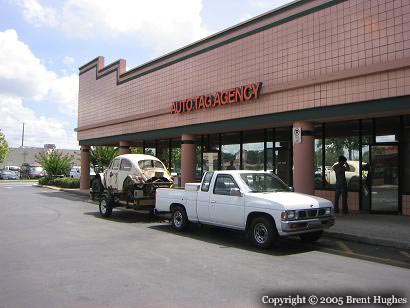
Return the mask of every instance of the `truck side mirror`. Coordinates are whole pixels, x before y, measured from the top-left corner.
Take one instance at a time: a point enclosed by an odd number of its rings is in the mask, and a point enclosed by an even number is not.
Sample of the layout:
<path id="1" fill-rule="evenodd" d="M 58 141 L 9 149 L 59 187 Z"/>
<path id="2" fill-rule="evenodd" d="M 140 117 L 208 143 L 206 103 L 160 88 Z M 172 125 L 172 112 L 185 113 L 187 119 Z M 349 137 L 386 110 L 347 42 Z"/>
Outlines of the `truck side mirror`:
<path id="1" fill-rule="evenodd" d="M 292 192 L 296 191 L 294 189 L 294 187 L 289 186 L 290 191 Z"/>
<path id="2" fill-rule="evenodd" d="M 239 188 L 231 188 L 230 191 L 230 196 L 232 196 L 241 197 L 242 195 L 242 194 Z"/>

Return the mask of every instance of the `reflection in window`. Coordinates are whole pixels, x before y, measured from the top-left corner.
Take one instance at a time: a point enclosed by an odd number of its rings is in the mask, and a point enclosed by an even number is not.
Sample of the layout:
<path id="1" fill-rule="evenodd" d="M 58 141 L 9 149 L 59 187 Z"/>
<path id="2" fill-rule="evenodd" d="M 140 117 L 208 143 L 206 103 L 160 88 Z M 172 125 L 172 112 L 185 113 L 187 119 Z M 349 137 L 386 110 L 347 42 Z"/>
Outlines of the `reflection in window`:
<path id="1" fill-rule="evenodd" d="M 204 136 L 203 141 L 204 139 L 202 161 L 203 163 L 202 168 L 203 172 L 210 171 L 219 170 L 219 135 L 215 134 L 216 135 L 210 135 Z"/>
<path id="2" fill-rule="evenodd" d="M 240 170 L 240 133 L 234 133 L 232 134 L 223 134 L 222 137 L 221 153 L 222 165 L 222 170 Z"/>
<path id="3" fill-rule="evenodd" d="M 326 187 L 334 188 L 336 183 L 336 175 L 332 168 L 333 165 L 338 162 L 338 157 L 342 155 L 346 157 L 349 165 L 353 167 L 351 171 L 346 171 L 345 174 L 349 191 L 359 191 L 360 187 L 359 160 L 359 121 L 353 121 L 349 122 L 345 122 L 331 123 L 326 125 L 325 154 L 325 181 Z"/>
<path id="4" fill-rule="evenodd" d="M 247 170 L 264 170 L 264 130 L 258 130 L 256 131 L 243 132 L 243 144 L 242 157 L 243 165 L 242 169 Z"/>
<path id="5" fill-rule="evenodd" d="M 162 161 L 167 168 L 169 168 L 169 140 L 162 140 L 157 143 L 157 150 L 156 157 Z"/>
<path id="6" fill-rule="evenodd" d="M 171 173 L 175 173 L 180 174 L 181 170 L 181 141 L 177 140 L 172 140 L 171 147 L 171 164 L 170 162 L 171 169 Z"/>

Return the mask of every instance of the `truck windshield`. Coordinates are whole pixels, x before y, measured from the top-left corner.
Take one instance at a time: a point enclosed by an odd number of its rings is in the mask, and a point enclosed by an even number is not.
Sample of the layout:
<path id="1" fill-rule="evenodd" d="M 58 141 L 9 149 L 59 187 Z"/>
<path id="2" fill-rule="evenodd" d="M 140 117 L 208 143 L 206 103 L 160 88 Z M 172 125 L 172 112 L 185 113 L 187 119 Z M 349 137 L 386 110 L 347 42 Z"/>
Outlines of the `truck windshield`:
<path id="1" fill-rule="evenodd" d="M 141 170 L 145 170 L 153 168 L 165 169 L 164 165 L 159 161 L 153 160 L 140 160 L 139 162 L 138 160 L 138 165 Z"/>
<path id="2" fill-rule="evenodd" d="M 290 191 L 290 188 L 278 178 L 269 173 L 244 173 L 240 175 L 244 183 L 249 187 L 252 192 L 279 192 Z"/>

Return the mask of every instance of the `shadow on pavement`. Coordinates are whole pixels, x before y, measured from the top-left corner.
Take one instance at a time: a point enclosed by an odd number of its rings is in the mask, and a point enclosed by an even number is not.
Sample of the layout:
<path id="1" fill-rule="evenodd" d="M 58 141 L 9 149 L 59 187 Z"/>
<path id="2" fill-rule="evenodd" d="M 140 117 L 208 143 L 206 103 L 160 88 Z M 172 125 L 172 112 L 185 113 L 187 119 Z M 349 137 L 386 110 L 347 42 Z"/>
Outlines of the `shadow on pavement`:
<path id="1" fill-rule="evenodd" d="M 114 209 L 112 215 L 107 218 L 102 217 L 99 212 L 87 212 L 83 214 L 88 215 L 104 220 L 112 221 L 120 223 L 156 223 L 164 221 L 160 218 L 155 217 L 145 212 L 139 212 L 132 210 L 127 210 L 122 208 L 120 209 Z"/>
<path id="2" fill-rule="evenodd" d="M 275 256 L 293 255 L 296 254 L 304 253 L 316 250 L 313 245 L 306 245 L 297 239 L 281 239 L 277 245 L 268 250 L 259 249 L 255 247 L 248 241 L 244 232 L 211 226 L 199 225 L 190 225 L 186 231 L 182 232 L 177 232 L 172 229 L 168 223 L 163 225 L 157 225 L 151 226 L 148 228 L 155 230 L 168 233 L 175 235 L 219 245 L 223 248 L 235 248 Z"/>

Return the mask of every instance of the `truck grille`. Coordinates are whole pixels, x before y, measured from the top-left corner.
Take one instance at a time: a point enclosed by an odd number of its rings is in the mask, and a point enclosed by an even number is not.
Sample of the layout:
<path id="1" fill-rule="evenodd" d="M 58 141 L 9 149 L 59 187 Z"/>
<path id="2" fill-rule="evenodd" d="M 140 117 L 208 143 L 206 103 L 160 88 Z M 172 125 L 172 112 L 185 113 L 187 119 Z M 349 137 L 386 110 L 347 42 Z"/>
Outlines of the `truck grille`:
<path id="1" fill-rule="evenodd" d="M 302 219 L 320 217 L 325 216 L 325 209 L 309 209 L 307 210 L 301 210 L 297 211 L 298 213 L 297 217 L 299 218 L 297 219 Z"/>

